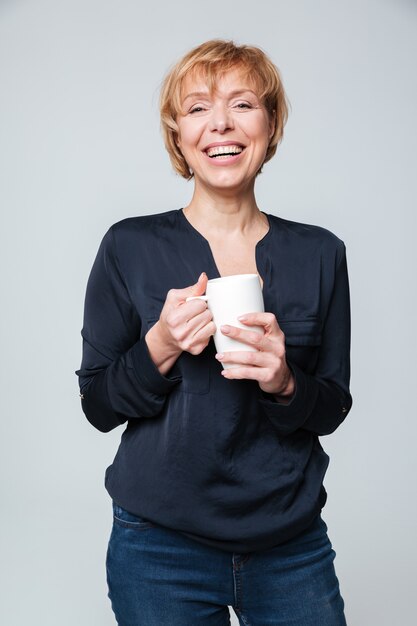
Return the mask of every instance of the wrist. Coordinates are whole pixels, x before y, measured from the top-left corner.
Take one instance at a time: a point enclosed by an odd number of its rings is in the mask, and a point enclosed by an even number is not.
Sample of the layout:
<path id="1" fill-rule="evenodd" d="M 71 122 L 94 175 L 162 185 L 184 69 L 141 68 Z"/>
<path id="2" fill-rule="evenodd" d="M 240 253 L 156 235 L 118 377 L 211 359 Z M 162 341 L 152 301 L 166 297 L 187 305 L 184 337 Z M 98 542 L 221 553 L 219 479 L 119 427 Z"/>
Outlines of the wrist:
<path id="1" fill-rule="evenodd" d="M 181 353 L 181 350 L 176 346 L 171 344 L 162 331 L 160 323 L 158 320 L 148 331 L 145 336 L 145 341 L 147 345 L 149 353 L 154 363 L 163 375 L 170 369 L 178 357 Z"/>
<path id="2" fill-rule="evenodd" d="M 293 375 L 290 369 L 288 367 L 288 374 L 285 381 L 283 387 L 279 391 L 272 394 L 277 401 L 282 402 L 289 402 L 293 396 L 295 392 L 295 380 Z"/>
<path id="3" fill-rule="evenodd" d="M 275 395 L 277 395 L 283 397 L 288 397 L 293 395 L 295 390 L 295 381 L 293 376 L 291 372 L 290 373 L 289 378 L 287 383 L 284 389 Z"/>

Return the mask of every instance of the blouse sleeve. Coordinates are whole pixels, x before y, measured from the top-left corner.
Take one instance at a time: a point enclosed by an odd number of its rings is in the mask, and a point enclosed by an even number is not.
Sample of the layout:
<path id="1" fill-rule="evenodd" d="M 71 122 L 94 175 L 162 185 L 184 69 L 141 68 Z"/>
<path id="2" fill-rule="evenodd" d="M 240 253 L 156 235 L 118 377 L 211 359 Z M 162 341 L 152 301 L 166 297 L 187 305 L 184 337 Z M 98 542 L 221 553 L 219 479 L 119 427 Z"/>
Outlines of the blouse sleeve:
<path id="1" fill-rule="evenodd" d="M 92 425 L 102 432 L 107 432 L 128 420 L 153 417 L 161 412 L 168 394 L 182 377 L 164 377 L 151 359 L 144 336 L 141 336 L 141 320 L 132 302 L 120 270 L 115 249 L 113 226 L 106 234 L 101 243 L 88 280 L 85 300 L 84 319 L 82 331 L 83 347 L 81 368 L 77 371 L 83 412 Z"/>
<path id="2" fill-rule="evenodd" d="M 352 405 L 352 398 L 349 391 L 350 369 L 350 304 L 348 276 L 345 247 L 343 243 L 338 252 L 338 260 L 333 289 L 324 325 L 318 361 L 314 375 L 307 374 L 294 363 L 287 361 L 295 379 L 295 392 L 290 402 L 286 404 L 276 401 L 268 394 L 262 394 L 261 402 L 263 409 L 274 425 L 279 434 L 283 436 L 288 435 L 301 427 L 318 435 L 330 434 L 340 425 L 347 415 Z"/>

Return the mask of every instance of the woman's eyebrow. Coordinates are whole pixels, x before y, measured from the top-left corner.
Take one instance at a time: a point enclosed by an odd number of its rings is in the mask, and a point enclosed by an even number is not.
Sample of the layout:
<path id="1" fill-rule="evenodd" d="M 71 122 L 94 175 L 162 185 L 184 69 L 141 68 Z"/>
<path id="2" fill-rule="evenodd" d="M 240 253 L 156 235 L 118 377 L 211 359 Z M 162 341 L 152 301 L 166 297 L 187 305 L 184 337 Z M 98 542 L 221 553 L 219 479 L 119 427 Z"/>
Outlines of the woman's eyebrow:
<path id="1" fill-rule="evenodd" d="M 184 97 L 183 102 L 192 97 L 204 97 L 210 94 L 209 93 L 208 91 L 195 91 L 197 92 L 192 92 L 188 94 Z M 243 94 L 248 92 L 256 96 L 256 93 L 252 90 L 248 88 L 243 89 L 235 90 L 226 95 L 230 97 Z"/>
<path id="2" fill-rule="evenodd" d="M 192 97 L 198 97 L 207 96 L 209 92 L 208 91 L 206 92 L 192 92 L 188 94 L 184 97 L 182 101 L 184 102 L 188 99 Z"/>

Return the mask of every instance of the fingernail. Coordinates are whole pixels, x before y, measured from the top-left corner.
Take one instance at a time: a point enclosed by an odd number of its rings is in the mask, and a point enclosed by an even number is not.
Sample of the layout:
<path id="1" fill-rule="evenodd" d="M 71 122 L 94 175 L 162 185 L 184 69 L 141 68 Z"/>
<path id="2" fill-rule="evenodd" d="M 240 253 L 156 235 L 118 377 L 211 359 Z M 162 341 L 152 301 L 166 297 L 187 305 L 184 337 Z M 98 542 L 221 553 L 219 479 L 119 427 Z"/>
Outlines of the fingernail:
<path id="1" fill-rule="evenodd" d="M 199 277 L 198 282 L 205 276 L 205 272 L 202 272 Z"/>
<path id="2" fill-rule="evenodd" d="M 229 325 L 222 325 L 221 327 L 221 331 L 226 334 L 230 332 L 231 328 Z"/>
<path id="3" fill-rule="evenodd" d="M 215 358 L 219 360 L 222 360 L 224 358 L 224 354 L 223 353 L 219 353 L 215 355 Z"/>
<path id="4" fill-rule="evenodd" d="M 242 322 L 242 321 L 246 321 L 247 320 L 247 316 L 243 315 L 241 317 L 240 315 L 237 319 Z"/>

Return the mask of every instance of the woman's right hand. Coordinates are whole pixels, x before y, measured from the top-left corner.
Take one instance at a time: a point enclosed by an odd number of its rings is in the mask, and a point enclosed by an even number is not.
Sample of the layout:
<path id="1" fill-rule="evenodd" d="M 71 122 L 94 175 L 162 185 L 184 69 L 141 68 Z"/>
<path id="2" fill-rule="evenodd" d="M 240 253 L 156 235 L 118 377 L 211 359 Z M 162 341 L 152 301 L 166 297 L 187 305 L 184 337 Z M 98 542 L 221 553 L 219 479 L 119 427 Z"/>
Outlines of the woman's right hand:
<path id="1" fill-rule="evenodd" d="M 195 355 L 200 354 L 208 344 L 211 336 L 215 334 L 216 328 L 212 319 L 212 315 L 205 300 L 196 299 L 186 302 L 187 297 L 203 295 L 206 289 L 208 279 L 206 274 L 202 272 L 196 284 L 183 289 L 171 289 L 168 293 L 158 321 L 148 332 L 145 338 L 151 358 L 162 374 L 167 373 L 181 353 L 185 351 Z"/>

